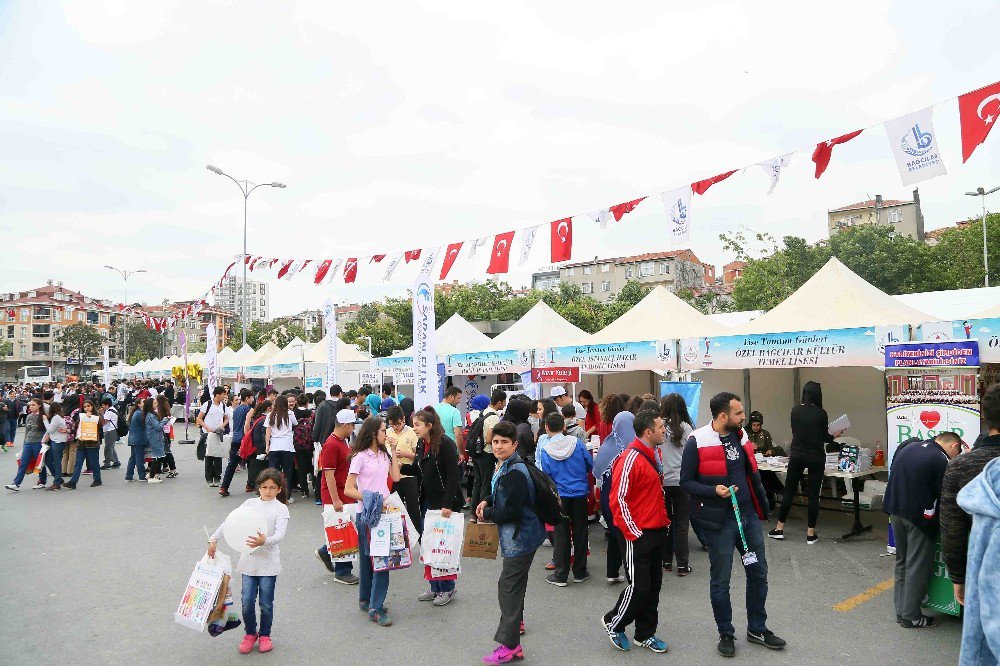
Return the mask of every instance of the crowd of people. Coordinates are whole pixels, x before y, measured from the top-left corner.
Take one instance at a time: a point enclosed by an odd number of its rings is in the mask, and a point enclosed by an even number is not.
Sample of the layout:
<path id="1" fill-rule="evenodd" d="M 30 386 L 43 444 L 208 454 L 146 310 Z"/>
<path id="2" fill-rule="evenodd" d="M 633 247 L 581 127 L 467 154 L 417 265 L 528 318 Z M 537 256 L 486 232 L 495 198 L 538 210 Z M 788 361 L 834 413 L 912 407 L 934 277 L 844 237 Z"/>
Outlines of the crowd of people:
<path id="1" fill-rule="evenodd" d="M 160 483 L 179 474 L 171 450 L 175 404 L 191 404 L 206 484 L 225 499 L 239 483 L 258 495 L 244 502 L 267 516 L 267 531 L 247 541 L 256 550 L 240 557 L 246 634 L 238 651 L 270 651 L 275 581 L 281 570 L 279 548 L 296 496 L 337 512 L 355 503 L 360 554 L 356 561 L 334 561 L 325 543 L 314 553 L 337 583 L 359 587 L 359 606 L 377 626 L 393 625 L 386 603 L 390 571 L 374 569 L 368 541 L 389 494 L 397 492 L 419 534 L 427 511 L 468 512 L 470 522 L 496 523 L 502 564 L 498 582 L 500 618 L 494 638 L 498 646 L 482 658 L 486 664 L 523 660 L 524 599 L 535 553 L 546 541 L 554 547 L 544 580 L 558 587 L 590 581 L 589 518 L 599 515 L 607 529 L 606 582 L 626 585 L 602 620 L 612 646 L 626 652 L 634 645 L 665 653 L 668 644 L 658 637 L 658 601 L 664 573 L 691 574 L 688 531 L 692 529 L 710 561 L 708 595 L 719 635 L 717 652 L 731 658 L 737 651 L 730 588 L 734 552 L 739 553 L 746 580 L 747 642 L 778 651 L 786 645 L 767 625 L 768 572 L 763 525 L 776 510 L 778 523 L 766 536 L 781 541 L 793 494 L 806 477 L 808 503 L 806 543 L 817 543 L 818 495 L 822 483 L 824 447 L 839 433 L 830 434 L 819 384 L 805 384 L 801 403 L 793 408 L 789 466 L 786 482 L 758 472 L 755 454 L 780 455 L 758 411 L 747 418 L 739 395 L 721 392 L 709 401 L 711 420 L 696 428 L 682 396 L 605 394 L 598 402 L 588 390 L 574 397 L 558 386 L 540 400 L 498 390 L 474 397 L 461 415 L 462 390 L 449 386 L 438 404 L 419 408 L 390 384 L 347 391 L 335 384 L 327 391 L 207 388 L 194 401 L 168 383 L 139 382 L 10 387 L 1 403 L 5 440 L 11 446 L 20 418 L 26 429 L 17 475 L 7 489 L 17 491 L 44 450 L 36 488 L 75 489 L 82 474 L 92 474 L 92 487 L 102 486 L 102 473 L 122 467 L 115 446 L 125 434 L 130 451 L 124 479 Z M 1000 467 L 983 470 L 1000 452 L 1000 386 L 987 389 L 981 402 L 988 430 L 969 454 L 959 456 L 962 440 L 951 432 L 901 447 L 894 460 L 885 505 L 897 537 L 896 610 L 901 627 L 930 628 L 937 622 L 919 611 L 930 575 L 937 525 L 958 601 L 967 605 L 963 647 L 984 654 L 993 647 L 982 635 L 990 625 L 996 585 L 981 583 L 983 558 L 1000 547 L 981 527 L 1000 517 L 989 505 L 989 481 L 1000 478 Z M 428 587 L 416 599 L 442 607 L 456 599 L 459 575 L 436 576 L 429 566 L 422 569 Z M 557 515 L 546 514 L 544 499 L 557 497 Z M 222 527 L 209 540 L 208 553 L 213 556 Z"/>

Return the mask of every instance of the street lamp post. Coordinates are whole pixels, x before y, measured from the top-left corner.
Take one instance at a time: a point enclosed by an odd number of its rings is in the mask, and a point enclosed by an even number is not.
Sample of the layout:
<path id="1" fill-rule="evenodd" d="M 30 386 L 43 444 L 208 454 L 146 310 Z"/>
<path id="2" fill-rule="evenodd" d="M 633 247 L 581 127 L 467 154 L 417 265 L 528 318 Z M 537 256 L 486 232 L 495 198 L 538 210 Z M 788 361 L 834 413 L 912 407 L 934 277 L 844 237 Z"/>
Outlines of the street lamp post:
<path id="1" fill-rule="evenodd" d="M 367 340 L 368 350 L 369 356 L 371 360 L 372 354 L 372 340 L 371 336 L 360 336 L 360 339 Z"/>
<path id="2" fill-rule="evenodd" d="M 989 271 L 987 241 L 987 222 L 985 202 L 985 197 L 998 191 L 1000 191 L 1000 187 L 995 187 L 987 192 L 983 187 L 979 187 L 975 192 L 966 192 L 965 194 L 969 196 L 977 196 L 981 197 L 982 205 L 983 246 L 984 262 L 985 287 L 989 287 Z"/>
<path id="3" fill-rule="evenodd" d="M 105 268 L 112 270 L 120 274 L 123 279 L 123 304 L 128 307 L 127 286 L 127 281 L 130 276 L 139 273 L 145 273 L 146 269 L 128 270 L 121 269 L 105 264 Z M 128 319 L 126 318 L 123 324 L 123 342 L 120 363 L 127 363 L 127 333 Z"/>
<path id="4" fill-rule="evenodd" d="M 256 184 L 248 180 L 237 180 L 214 165 L 205 165 L 208 170 L 219 175 L 225 176 L 236 183 L 244 197 L 243 253 L 242 255 L 243 273 L 242 295 L 240 299 L 240 312 L 242 335 L 242 345 L 246 345 L 248 321 L 246 317 L 247 277 L 247 202 L 251 193 L 259 187 L 266 186 L 278 188 L 286 188 L 285 184 L 279 182 L 263 183 Z"/>

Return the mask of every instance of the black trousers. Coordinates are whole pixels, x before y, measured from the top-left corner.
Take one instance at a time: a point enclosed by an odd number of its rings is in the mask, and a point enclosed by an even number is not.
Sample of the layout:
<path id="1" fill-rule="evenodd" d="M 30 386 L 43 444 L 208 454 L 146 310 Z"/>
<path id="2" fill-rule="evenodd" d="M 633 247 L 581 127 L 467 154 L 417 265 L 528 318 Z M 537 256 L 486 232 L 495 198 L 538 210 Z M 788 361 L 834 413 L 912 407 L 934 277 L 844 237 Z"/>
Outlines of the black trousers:
<path id="1" fill-rule="evenodd" d="M 662 580 L 662 563 L 669 535 L 667 527 L 656 529 L 645 529 L 640 537 L 634 541 L 629 541 L 621 537 L 622 541 L 620 545 L 624 553 L 624 561 L 628 585 L 622 592 L 615 607 L 604 616 L 605 625 L 613 632 L 623 632 L 630 624 L 635 623 L 635 641 L 644 641 L 654 635 L 658 624 L 658 603 Z"/>
<path id="2" fill-rule="evenodd" d="M 561 498 L 563 520 L 555 528 L 554 558 L 555 566 L 555 574 L 563 581 L 568 580 L 571 556 L 570 539 L 572 534 L 573 558 L 572 568 L 574 577 L 578 579 L 583 578 L 587 572 L 588 531 L 587 514 L 587 497 L 572 498 Z"/>
<path id="3" fill-rule="evenodd" d="M 667 541 L 665 551 L 664 564 L 670 564 L 675 556 L 678 568 L 688 567 L 689 559 L 689 545 L 688 541 L 690 522 L 690 499 L 688 494 L 678 486 L 664 486 L 664 494 L 668 516 L 671 521 L 670 528 L 670 537 Z"/>
<path id="4" fill-rule="evenodd" d="M 239 442 L 233 442 L 230 447 L 230 451 L 224 474 L 222 478 L 221 488 L 228 491 L 236 470 L 241 460 L 238 455 L 240 444 Z"/>
<path id="5" fill-rule="evenodd" d="M 309 480 L 311 479 L 313 485 L 315 488 L 316 479 L 313 467 L 313 452 L 308 450 L 295 450 L 295 458 L 296 476 L 298 483 L 298 487 L 302 493 L 308 495 L 309 491 Z"/>
<path id="6" fill-rule="evenodd" d="M 524 603 L 530 567 L 536 550 L 516 557 L 503 558 L 502 572 L 498 581 L 498 599 L 501 615 L 497 630 L 494 639 L 497 643 L 513 648 L 520 645 L 520 624 L 523 620 Z"/>
<path id="7" fill-rule="evenodd" d="M 222 460 L 220 457 L 206 456 L 204 460 L 205 478 L 207 483 L 220 483 L 222 476 Z"/>
<path id="8" fill-rule="evenodd" d="M 817 523 L 819 508 L 819 497 L 823 483 L 825 464 L 823 460 L 815 463 L 807 462 L 792 456 L 789 460 L 782 504 L 778 517 L 779 522 L 785 522 L 791 507 L 792 497 L 802 478 L 803 471 L 808 471 L 808 528 L 815 528 Z"/>
<path id="9" fill-rule="evenodd" d="M 470 494 L 470 505 L 474 511 L 478 504 L 491 494 L 491 482 L 496 463 L 496 458 L 491 454 L 486 452 L 471 457 L 474 470 L 474 478 L 472 490 Z"/>
<path id="10" fill-rule="evenodd" d="M 421 511 L 419 495 L 420 491 L 419 479 L 414 476 L 401 477 L 399 482 L 394 483 L 393 490 L 399 493 L 400 497 L 403 501 L 407 511 L 414 523 L 414 525 L 421 535 L 423 531 L 423 512 Z"/>
<path id="11" fill-rule="evenodd" d="M 262 471 L 268 467 L 268 464 L 266 460 L 257 460 L 256 454 L 247 461 L 248 482 L 247 485 L 252 489 L 256 487 L 256 479 Z"/>
<path id="12" fill-rule="evenodd" d="M 602 489 L 601 496 L 601 512 L 608 529 L 607 534 L 608 539 L 607 546 L 607 561 L 606 574 L 607 578 L 617 578 L 620 574 L 623 558 L 620 545 L 623 538 L 619 529 L 614 525 L 609 503 L 609 493 L 610 481 L 605 481 L 605 485 Z"/>
<path id="13" fill-rule="evenodd" d="M 294 451 L 276 451 L 272 450 L 267 457 L 267 462 L 268 466 L 279 470 L 282 474 L 285 480 L 286 487 L 290 492 L 292 472 L 294 468 L 295 456 Z"/>

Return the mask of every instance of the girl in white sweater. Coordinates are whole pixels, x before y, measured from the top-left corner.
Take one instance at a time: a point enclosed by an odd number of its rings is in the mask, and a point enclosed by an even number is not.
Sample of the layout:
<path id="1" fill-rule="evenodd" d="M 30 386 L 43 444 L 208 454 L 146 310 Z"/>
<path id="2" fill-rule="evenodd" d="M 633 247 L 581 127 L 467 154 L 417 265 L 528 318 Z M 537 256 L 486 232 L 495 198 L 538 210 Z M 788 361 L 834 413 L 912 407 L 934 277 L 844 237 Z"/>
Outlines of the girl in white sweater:
<path id="1" fill-rule="evenodd" d="M 273 468 L 267 468 L 257 477 L 256 484 L 260 497 L 247 500 L 242 504 L 266 516 L 267 531 L 248 538 L 246 544 L 257 549 L 241 556 L 236 570 L 242 574 L 242 611 L 246 634 L 239 647 L 240 654 L 248 654 L 259 639 L 259 652 L 270 652 L 273 648 L 270 636 L 273 617 L 273 604 L 276 579 L 281 570 L 279 543 L 284 539 L 289 518 L 287 505 L 287 491 L 282 474 Z M 214 558 L 218 539 L 223 533 L 223 523 L 209 539 L 208 556 Z M 259 596 L 260 624 L 258 633 L 256 606 Z"/>
<path id="2" fill-rule="evenodd" d="M 68 427 L 65 420 L 62 416 L 61 403 L 52 402 L 50 406 L 48 415 L 43 417 L 46 428 L 42 443 L 48 443 L 50 448 L 45 457 L 45 462 L 53 476 L 53 483 L 46 490 L 52 491 L 60 489 L 63 482 L 61 461 L 64 447 L 68 437 Z"/>

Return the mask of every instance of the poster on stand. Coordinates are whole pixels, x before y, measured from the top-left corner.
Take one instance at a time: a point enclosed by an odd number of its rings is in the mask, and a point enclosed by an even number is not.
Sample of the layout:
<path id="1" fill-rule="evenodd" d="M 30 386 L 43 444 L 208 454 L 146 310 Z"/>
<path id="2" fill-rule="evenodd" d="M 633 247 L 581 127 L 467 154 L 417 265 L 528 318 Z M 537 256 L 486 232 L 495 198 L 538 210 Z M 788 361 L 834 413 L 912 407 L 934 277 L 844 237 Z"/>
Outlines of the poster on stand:
<path id="1" fill-rule="evenodd" d="M 980 363 L 1000 363 L 1000 318 L 989 318 L 987 319 L 966 319 L 942 322 L 925 323 L 919 327 L 918 336 L 920 340 L 941 342 L 963 340 L 978 340 L 979 344 Z"/>

